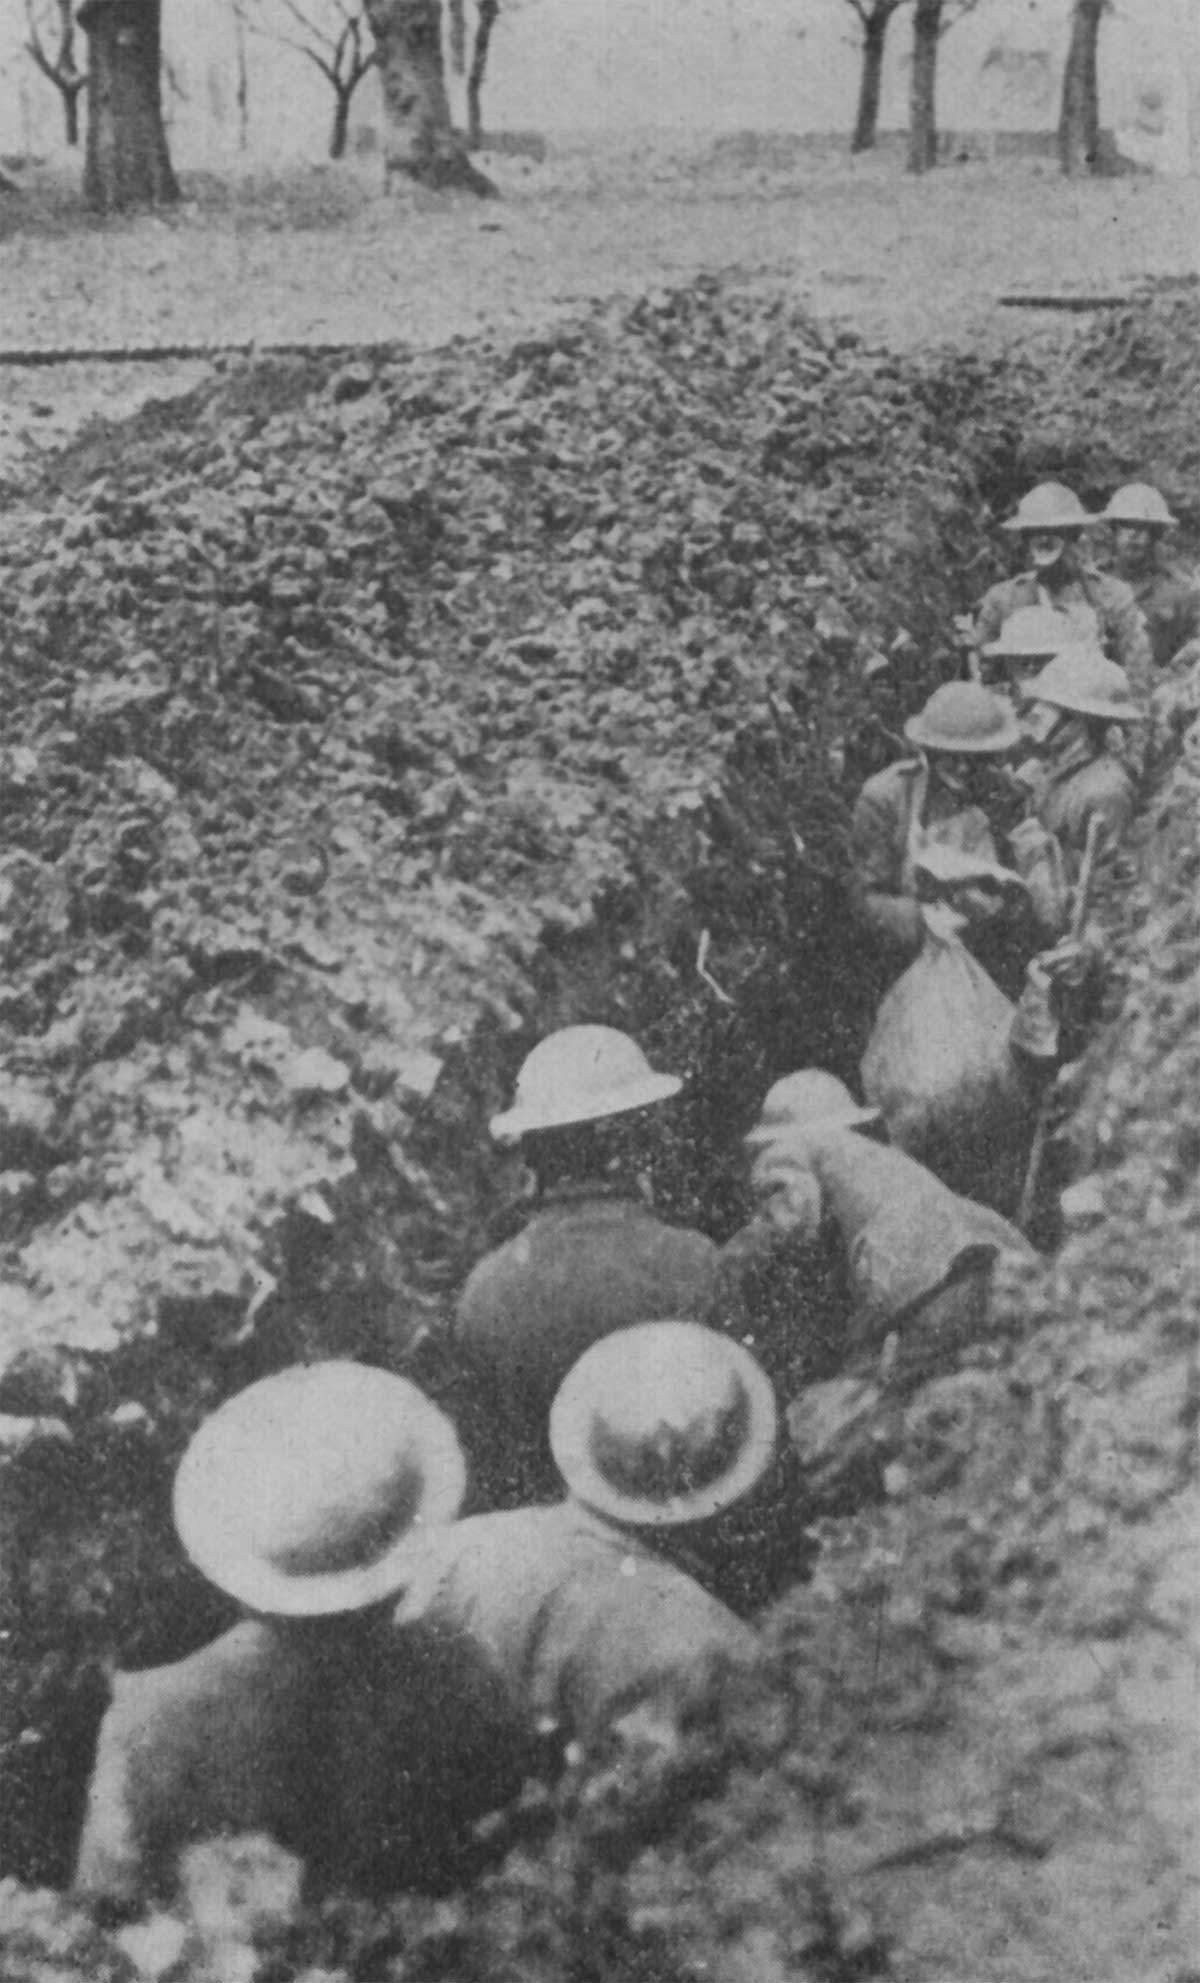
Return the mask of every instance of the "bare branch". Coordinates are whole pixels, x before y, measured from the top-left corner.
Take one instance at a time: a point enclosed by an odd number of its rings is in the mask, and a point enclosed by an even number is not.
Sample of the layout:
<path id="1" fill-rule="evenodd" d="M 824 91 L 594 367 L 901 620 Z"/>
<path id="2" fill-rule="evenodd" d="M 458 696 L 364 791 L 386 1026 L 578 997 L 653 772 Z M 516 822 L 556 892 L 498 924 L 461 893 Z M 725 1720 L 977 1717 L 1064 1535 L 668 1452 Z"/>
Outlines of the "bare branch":
<path id="1" fill-rule="evenodd" d="M 447 13 L 449 25 L 449 48 L 452 67 L 455 75 L 464 75 L 466 63 L 466 35 L 465 0 L 447 0 Z"/>

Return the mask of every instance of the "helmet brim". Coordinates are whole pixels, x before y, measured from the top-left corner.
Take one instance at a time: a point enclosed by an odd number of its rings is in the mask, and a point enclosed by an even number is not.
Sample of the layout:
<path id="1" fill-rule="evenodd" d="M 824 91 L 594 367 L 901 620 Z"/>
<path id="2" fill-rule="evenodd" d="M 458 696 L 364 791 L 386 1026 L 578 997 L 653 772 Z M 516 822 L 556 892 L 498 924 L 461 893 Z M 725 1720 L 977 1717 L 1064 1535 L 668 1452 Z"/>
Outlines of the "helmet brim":
<path id="1" fill-rule="evenodd" d="M 1035 693 L 1031 684 L 1027 692 L 1027 699 L 1032 703 L 1041 703 L 1070 714 L 1076 714 L 1112 723 L 1133 724 L 1147 720 L 1146 712 L 1133 706 L 1096 699 L 1082 698 L 1067 700 L 1054 695 Z"/>
<path id="2" fill-rule="evenodd" d="M 881 1118 L 881 1110 L 867 1106 L 856 1106 L 851 1109 L 803 1118 L 794 1118 L 771 1124 L 763 1122 L 756 1124 L 743 1139 L 745 1146 L 753 1152 L 764 1150 L 772 1143 L 793 1136 L 803 1136 L 833 1129 L 850 1129 L 876 1124 Z"/>
<path id="3" fill-rule="evenodd" d="M 1165 516 L 1151 517 L 1137 515 L 1106 509 L 1100 516 L 1099 521 L 1108 525 L 1119 525 L 1156 531 L 1165 531 L 1178 527 L 1179 519 L 1168 511 Z"/>
<path id="4" fill-rule="evenodd" d="M 608 1098 L 573 1104 L 567 1097 L 556 1107 L 539 1107 L 518 1104 L 490 1119 L 489 1130 L 494 1140 L 503 1143 L 513 1143 L 530 1134 L 606 1119 L 660 1103 L 676 1096 L 685 1084 L 675 1075 L 655 1074 L 623 1088 L 614 1089 Z"/>
<path id="5" fill-rule="evenodd" d="M 681 1527 L 711 1519 L 745 1498 L 759 1484 L 775 1460 L 779 1436 L 779 1414 L 773 1385 L 764 1370 L 742 1344 L 724 1337 L 726 1349 L 733 1354 L 748 1401 L 749 1417 L 746 1439 L 735 1461 L 725 1472 L 695 1491 L 663 1501 L 619 1491 L 598 1471 L 587 1449 L 592 1402 L 581 1385 L 577 1390 L 566 1379 L 551 1407 L 549 1430 L 550 1453 L 569 1493 L 587 1508 L 618 1523 L 645 1528 Z"/>
<path id="6" fill-rule="evenodd" d="M 1011 534 L 1022 535 L 1049 533 L 1067 536 L 1080 534 L 1097 526 L 1103 519 L 1098 516 L 1086 515 L 1082 517 L 1053 517 L 1031 521 L 1019 519 L 1015 517 L 1002 522 L 1000 528 Z"/>
<path id="7" fill-rule="evenodd" d="M 428 1529 L 455 1520 L 466 1496 L 466 1464 L 452 1423 L 431 1403 L 413 1433 L 427 1485 L 410 1523 L 374 1562 L 343 1571 L 308 1576 L 281 1570 L 252 1546 L 249 1536 L 227 1520 L 227 1510 L 213 1504 L 207 1486 L 212 1456 L 204 1449 L 203 1426 L 182 1459 L 175 1480 L 173 1502 L 175 1526 L 186 1555 L 213 1585 L 254 1613 L 275 1617 L 315 1618 L 359 1611 L 400 1594 L 409 1578 L 414 1547 Z"/>
<path id="8" fill-rule="evenodd" d="M 923 750 L 939 751 L 948 755 L 1000 755 L 1022 742 L 1020 727 L 1014 714 L 1006 711 L 1006 721 L 1002 731 L 985 739 L 971 739 L 951 740 L 936 732 L 927 732 L 919 714 L 908 718 L 904 726 L 904 734 L 907 740 Z"/>
<path id="9" fill-rule="evenodd" d="M 1031 665 L 1044 665 L 1054 659 L 1065 641 L 1056 646 L 1045 642 L 1039 645 L 1018 646 L 1006 645 L 1001 641 L 990 643 L 982 647 L 980 651 L 984 658 L 1002 662 L 1006 661 Z"/>

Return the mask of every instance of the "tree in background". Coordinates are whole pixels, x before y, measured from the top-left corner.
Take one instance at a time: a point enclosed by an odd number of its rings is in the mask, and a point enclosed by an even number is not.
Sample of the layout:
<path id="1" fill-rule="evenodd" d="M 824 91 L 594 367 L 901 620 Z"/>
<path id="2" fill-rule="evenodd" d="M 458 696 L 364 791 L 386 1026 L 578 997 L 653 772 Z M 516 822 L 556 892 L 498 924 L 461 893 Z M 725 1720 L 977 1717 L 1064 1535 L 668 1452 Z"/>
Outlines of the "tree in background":
<path id="1" fill-rule="evenodd" d="M 850 151 L 857 153 L 874 148 L 876 144 L 887 31 L 893 16 L 909 0 L 847 0 L 861 23 L 861 61 L 858 104 Z"/>
<path id="2" fill-rule="evenodd" d="M 481 98 L 493 28 L 500 11 L 500 0 L 477 0 L 477 19 L 470 64 L 467 77 L 468 145 L 475 150 L 483 143 L 483 132 Z"/>
<path id="3" fill-rule="evenodd" d="M 345 155 L 352 99 L 361 81 L 377 65 L 378 57 L 362 5 L 353 0 L 313 0 L 306 7 L 297 0 L 234 0 L 234 14 L 247 31 L 296 50 L 312 62 L 329 83 L 335 100 L 329 144 L 329 158 L 337 160 Z"/>
<path id="4" fill-rule="evenodd" d="M 72 0 L 26 0 L 27 51 L 42 74 L 58 91 L 63 109 L 66 143 L 71 146 L 77 145 L 79 138 L 79 98 L 88 80 L 76 61 L 76 26 Z M 48 46 L 48 41 L 53 43 L 53 53 Z"/>
<path id="5" fill-rule="evenodd" d="M 383 95 L 386 130 L 386 160 L 389 177 L 396 173 L 433 189 L 465 189 L 485 196 L 496 190 L 469 160 L 465 138 L 452 126 L 443 65 L 441 0 L 362 0 L 375 41 Z"/>
<path id="6" fill-rule="evenodd" d="M 467 139 L 469 149 L 479 149 L 484 141 L 481 101 L 493 28 L 500 12 L 500 0 L 476 0 L 476 22 L 469 63 L 467 57 L 466 0 L 447 0 L 448 39 L 452 66 L 456 76 L 466 75 Z"/>
<path id="7" fill-rule="evenodd" d="M 910 172 L 922 173 L 936 166 L 938 153 L 938 133 L 936 107 L 937 72 L 941 38 L 956 22 L 975 9 L 980 0 L 914 0 L 912 55 L 910 77 L 910 115 L 907 165 Z"/>
<path id="8" fill-rule="evenodd" d="M 179 190 L 169 156 L 162 112 L 161 0 L 84 0 L 76 18 L 89 38 L 87 134 L 83 191 L 87 204 L 100 213 L 142 205 L 162 205 L 178 200 Z"/>
<path id="9" fill-rule="evenodd" d="M 1074 0 L 1069 48 L 1064 72 L 1058 133 L 1058 151 L 1061 168 L 1067 174 L 1100 169 L 1100 145 L 1098 51 L 1101 22 L 1108 0 Z"/>
<path id="10" fill-rule="evenodd" d="M 944 0 L 914 0 L 912 55 L 910 77 L 910 108 L 907 164 L 909 171 L 919 173 L 932 169 L 937 163 L 936 79 Z"/>

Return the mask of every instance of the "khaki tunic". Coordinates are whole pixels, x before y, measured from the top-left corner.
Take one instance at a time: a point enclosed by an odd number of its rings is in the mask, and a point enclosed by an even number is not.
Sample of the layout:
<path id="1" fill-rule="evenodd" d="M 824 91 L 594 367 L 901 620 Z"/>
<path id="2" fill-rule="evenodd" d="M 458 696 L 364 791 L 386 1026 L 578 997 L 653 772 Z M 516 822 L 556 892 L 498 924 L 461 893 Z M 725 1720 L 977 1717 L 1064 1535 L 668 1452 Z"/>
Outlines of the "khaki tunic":
<path id="1" fill-rule="evenodd" d="M 346 1642 L 331 1631 L 324 1651 L 315 1655 L 308 1631 L 247 1619 L 198 1652 L 170 1666 L 117 1675 L 99 1739 L 76 1867 L 75 1887 L 85 1898 L 132 1906 L 171 1892 L 183 1848 L 223 1833 L 264 1832 L 304 1860 L 311 1884 L 379 1892 L 441 1884 L 455 1876 L 469 1825 L 519 1788 L 526 1752 L 503 1691 L 475 1650 L 424 1627 L 399 1631 L 387 1617 L 366 1636 Z"/>
<path id="2" fill-rule="evenodd" d="M 730 1668 L 752 1670 L 763 1660 L 758 1636 L 691 1577 L 645 1547 L 631 1534 L 571 1500 L 552 1506 L 472 1516 L 431 1534 L 425 1542 L 400 1618 L 416 1618 L 467 1639 L 482 1653 L 505 1686 L 514 1709 L 528 1727 L 589 1743 L 618 1715 L 648 1700 L 670 1700 L 682 1714 L 712 1699 Z"/>
<path id="3" fill-rule="evenodd" d="M 994 585 L 985 595 L 975 615 L 976 638 L 981 647 L 997 640 L 1005 623 L 1017 610 L 1047 603 L 1078 622 L 1081 633 L 1094 628 L 1107 655 L 1125 669 L 1135 696 L 1143 699 L 1149 691 L 1152 662 L 1150 637 L 1132 590 L 1124 582 L 1084 565 L 1076 578 L 1050 593 L 1035 572 L 1023 573 Z"/>
<path id="4" fill-rule="evenodd" d="M 1015 1227 L 989 1208 L 958 1195 L 912 1157 L 853 1130 L 834 1127 L 796 1140 L 794 1157 L 776 1194 L 782 1203 L 729 1244 L 734 1260 L 757 1224 L 763 1245 L 785 1251 L 799 1241 L 812 1241 L 825 1223 L 836 1231 L 848 1292 L 844 1339 L 836 1368 L 842 1369 L 876 1353 L 892 1330 L 900 1331 L 900 1364 L 942 1364 L 980 1332 L 986 1317 L 987 1283 L 994 1260 L 1002 1252 L 1033 1260 L 1033 1250 Z M 761 1353 L 768 1369 L 791 1353 L 790 1346 L 763 1346 Z M 807 1321 L 802 1309 L 790 1316 L 791 1330 L 802 1335 Z M 826 1356 L 812 1371 L 814 1378 L 832 1375 Z"/>
<path id="5" fill-rule="evenodd" d="M 1200 583 L 1195 574 L 1173 564 L 1160 555 L 1152 570 L 1131 582 L 1131 589 L 1147 628 L 1155 666 L 1160 669 L 1169 666 L 1185 646 L 1200 635 Z"/>
<path id="6" fill-rule="evenodd" d="M 858 916 L 902 961 L 911 961 L 920 948 L 924 927 L 913 878 L 912 857 L 918 835 L 942 839 L 994 862 L 999 857 L 986 815 L 978 806 L 966 806 L 931 783 L 922 760 L 913 757 L 890 766 L 866 781 L 854 806 L 851 829 L 851 894 Z M 985 921 L 996 914 L 995 902 L 977 905 Z"/>
<path id="7" fill-rule="evenodd" d="M 1100 818 L 1110 842 L 1118 841 L 1125 833 L 1133 816 L 1135 801 L 1134 785 L 1125 766 L 1108 752 L 1082 758 L 1074 751 L 1057 765 L 1051 764 L 1034 795 L 1035 814 L 1043 827 L 1053 834 L 1065 851 L 1076 856 L 1082 853 L 1092 817 Z"/>
<path id="8" fill-rule="evenodd" d="M 550 1195 L 519 1236 L 485 1257 L 471 1273 L 460 1296 L 454 1327 L 454 1348 L 483 1400 L 482 1425 L 464 1424 L 463 1431 L 476 1462 L 490 1475 L 493 1495 L 501 1495 L 500 1476 L 509 1471 L 517 1500 L 544 1498 L 556 1490 L 545 1437 L 549 1408 L 562 1379 L 588 1346 L 616 1330 L 657 1319 L 705 1320 L 712 1304 L 718 1254 L 714 1243 L 698 1231 L 667 1225 L 636 1199 L 582 1186 Z"/>

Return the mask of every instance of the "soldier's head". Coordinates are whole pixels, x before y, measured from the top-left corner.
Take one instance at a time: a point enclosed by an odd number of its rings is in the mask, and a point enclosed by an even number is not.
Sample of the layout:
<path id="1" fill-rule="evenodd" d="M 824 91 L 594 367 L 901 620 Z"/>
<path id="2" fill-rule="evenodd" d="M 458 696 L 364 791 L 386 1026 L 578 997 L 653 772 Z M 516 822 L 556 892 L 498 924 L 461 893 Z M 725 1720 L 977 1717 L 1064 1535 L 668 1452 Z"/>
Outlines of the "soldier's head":
<path id="1" fill-rule="evenodd" d="M 1049 481 L 1038 485 L 1022 497 L 1013 516 L 1002 527 L 1019 539 L 1025 560 L 1039 576 L 1048 580 L 1074 569 L 1078 544 L 1083 532 L 1095 523 L 1078 498 L 1065 484 Z"/>
<path id="2" fill-rule="evenodd" d="M 176 1529 L 188 1557 L 214 1585 L 254 1614 L 305 1626 L 361 1623 L 395 1600 L 407 1579 L 410 1547 L 424 1530 L 456 1518 L 466 1491 L 466 1467 L 453 1425 L 415 1385 L 392 1373 L 347 1361 L 335 1360 L 297 1366 L 260 1380 L 230 1398 L 199 1427 L 180 1463 L 173 1492 Z"/>
<path id="3" fill-rule="evenodd" d="M 881 1123 L 880 1110 L 858 1103 L 847 1087 L 835 1076 L 819 1068 L 805 1068 L 785 1075 L 772 1085 L 764 1099 L 756 1122 L 744 1140 L 764 1187 L 768 1188 L 771 1156 L 777 1149 L 798 1150 L 807 1139 L 817 1138 L 827 1131 L 842 1130 L 877 1133 Z"/>
<path id="4" fill-rule="evenodd" d="M 512 1107 L 491 1119 L 491 1135 L 503 1145 L 517 1144 L 543 1187 L 573 1178 L 637 1171 L 653 1137 L 654 1112 L 684 1086 L 679 1077 L 657 1072 L 634 1040 L 616 1028 L 580 1024 L 551 1033 L 528 1055 L 519 1070 Z"/>
<path id="5" fill-rule="evenodd" d="M 933 691 L 922 709 L 905 723 L 905 737 L 924 754 L 933 781 L 967 800 L 985 788 L 998 762 L 1020 741 L 1020 729 L 1009 702 L 976 682 L 950 682 Z"/>
<path id="6" fill-rule="evenodd" d="M 1117 490 L 1110 499 L 1102 515 L 1102 521 L 1110 527 L 1118 571 L 1134 579 L 1153 567 L 1162 538 L 1178 523 L 1161 493 L 1152 485 L 1145 483 L 1130 483 Z"/>
<path id="7" fill-rule="evenodd" d="M 1069 615 L 1050 605 L 1019 607 L 1006 619 L 996 640 L 982 647 L 981 654 L 997 684 L 1019 693 L 1022 687 L 1059 652 L 1078 636 Z"/>
<path id="8" fill-rule="evenodd" d="M 779 1420 L 772 1384 L 752 1355 L 737 1341 L 688 1320 L 652 1321 L 610 1334 L 591 1346 L 571 1369 L 555 1397 L 550 1416 L 550 1451 L 570 1496 L 613 1523 L 656 1537 L 694 1541 L 750 1496 L 771 1469 L 776 1453 Z"/>
<path id="9" fill-rule="evenodd" d="M 1055 756 L 1084 737 L 1097 752 L 1105 748 L 1107 731 L 1111 725 L 1127 726 L 1143 721 L 1146 713 L 1134 698 L 1126 672 L 1095 647 L 1080 644 L 1064 650 L 1026 686 L 1030 707 L 1025 729 L 1028 738 L 1042 753 Z"/>

